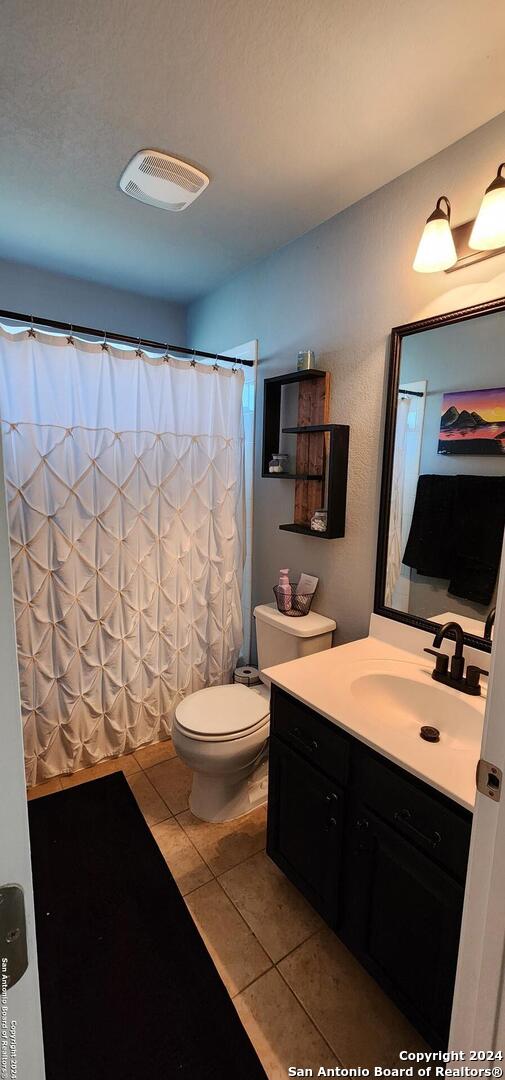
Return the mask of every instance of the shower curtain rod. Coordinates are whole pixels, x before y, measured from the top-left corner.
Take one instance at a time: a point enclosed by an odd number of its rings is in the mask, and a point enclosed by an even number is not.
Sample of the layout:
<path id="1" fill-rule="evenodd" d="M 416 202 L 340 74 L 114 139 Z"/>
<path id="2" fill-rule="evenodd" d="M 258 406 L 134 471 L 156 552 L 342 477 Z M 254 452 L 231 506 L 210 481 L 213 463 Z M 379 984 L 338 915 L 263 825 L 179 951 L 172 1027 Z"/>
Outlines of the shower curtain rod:
<path id="1" fill-rule="evenodd" d="M 0 310 L 0 320 L 6 319 L 27 324 L 61 330 L 66 332 L 98 337 L 108 341 L 114 341 L 167 352 L 173 351 L 193 357 L 199 357 L 246 366 L 254 366 L 254 361 L 179 346 L 121 334 L 100 329 L 86 327 L 4 310 Z"/>

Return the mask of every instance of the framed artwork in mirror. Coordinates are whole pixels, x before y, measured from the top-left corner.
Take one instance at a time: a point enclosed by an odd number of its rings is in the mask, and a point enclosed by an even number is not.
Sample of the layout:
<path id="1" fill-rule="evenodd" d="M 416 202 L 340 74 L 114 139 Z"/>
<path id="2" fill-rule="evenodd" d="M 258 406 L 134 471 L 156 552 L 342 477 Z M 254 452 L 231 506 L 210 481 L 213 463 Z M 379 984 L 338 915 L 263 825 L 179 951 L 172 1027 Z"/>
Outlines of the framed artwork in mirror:
<path id="1" fill-rule="evenodd" d="M 505 298 L 393 328 L 391 335 L 375 588 L 374 612 L 434 633 L 442 623 L 453 619 L 461 624 L 467 643 L 486 651 L 491 650 L 495 601 L 505 521 Z"/>
<path id="2" fill-rule="evenodd" d="M 438 453 L 443 454 L 501 455 L 505 453 L 505 387 L 476 390 L 459 390 L 443 394 Z"/>

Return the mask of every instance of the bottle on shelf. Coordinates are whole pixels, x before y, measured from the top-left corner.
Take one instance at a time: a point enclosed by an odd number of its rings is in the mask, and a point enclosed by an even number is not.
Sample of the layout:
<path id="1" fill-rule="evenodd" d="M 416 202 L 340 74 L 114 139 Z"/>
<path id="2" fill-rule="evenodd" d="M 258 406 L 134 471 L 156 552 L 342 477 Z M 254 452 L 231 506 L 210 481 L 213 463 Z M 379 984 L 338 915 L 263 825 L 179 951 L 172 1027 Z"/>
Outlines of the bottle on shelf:
<path id="1" fill-rule="evenodd" d="M 281 569 L 279 573 L 278 600 L 278 607 L 280 611 L 285 612 L 291 610 L 292 596 L 291 586 L 289 582 L 289 569 Z"/>

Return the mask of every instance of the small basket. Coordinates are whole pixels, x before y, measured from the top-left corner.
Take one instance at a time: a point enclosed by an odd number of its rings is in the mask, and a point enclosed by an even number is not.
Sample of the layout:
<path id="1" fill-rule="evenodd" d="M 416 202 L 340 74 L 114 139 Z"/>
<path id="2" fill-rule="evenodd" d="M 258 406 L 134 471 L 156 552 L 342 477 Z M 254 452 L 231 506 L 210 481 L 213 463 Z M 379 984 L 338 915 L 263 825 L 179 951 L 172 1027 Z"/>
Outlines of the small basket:
<path id="1" fill-rule="evenodd" d="M 297 584 L 290 581 L 289 586 L 291 595 L 287 595 L 279 586 L 274 586 L 273 589 L 279 612 L 287 616 L 296 617 L 307 615 L 309 613 L 314 593 L 306 594 L 297 593 Z"/>

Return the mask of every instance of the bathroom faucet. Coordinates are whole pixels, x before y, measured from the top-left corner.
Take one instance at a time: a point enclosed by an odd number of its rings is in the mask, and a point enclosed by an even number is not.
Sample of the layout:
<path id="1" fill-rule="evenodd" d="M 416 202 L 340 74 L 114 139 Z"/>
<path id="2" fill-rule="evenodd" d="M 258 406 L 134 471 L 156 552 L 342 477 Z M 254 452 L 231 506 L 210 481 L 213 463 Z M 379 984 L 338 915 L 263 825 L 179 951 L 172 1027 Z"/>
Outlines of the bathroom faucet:
<path id="1" fill-rule="evenodd" d="M 454 621 L 450 621 L 440 627 L 435 636 L 433 642 L 434 648 L 425 648 L 424 651 L 436 657 L 436 664 L 432 674 L 433 679 L 469 695 L 476 696 L 481 695 L 480 676 L 490 674 L 487 670 L 469 664 L 465 678 L 465 659 L 463 651 L 464 639 L 464 633 L 461 625 Z M 449 656 L 438 651 L 443 641 L 449 634 L 453 634 L 455 639 L 455 650 L 449 664 Z"/>
<path id="2" fill-rule="evenodd" d="M 484 634 L 484 638 L 491 641 L 492 635 L 492 629 L 494 625 L 496 609 L 496 606 L 490 610 L 485 623 Z"/>

